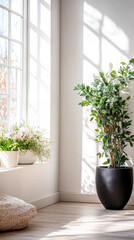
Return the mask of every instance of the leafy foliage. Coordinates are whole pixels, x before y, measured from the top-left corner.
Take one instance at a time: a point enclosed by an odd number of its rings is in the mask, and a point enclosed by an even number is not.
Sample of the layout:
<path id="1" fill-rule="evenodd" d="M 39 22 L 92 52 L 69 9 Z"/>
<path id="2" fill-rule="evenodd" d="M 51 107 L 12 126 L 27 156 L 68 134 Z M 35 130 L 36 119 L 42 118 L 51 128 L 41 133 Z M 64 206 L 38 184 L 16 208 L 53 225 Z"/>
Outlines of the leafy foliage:
<path id="1" fill-rule="evenodd" d="M 73 89 L 78 91 L 78 94 L 84 98 L 82 102 L 79 103 L 82 107 L 91 105 L 91 116 L 90 121 L 95 120 L 98 126 L 95 130 L 98 134 L 95 140 L 98 142 L 102 141 L 103 144 L 102 149 L 103 152 L 97 154 L 99 158 L 105 156 L 107 160 L 103 163 L 108 165 L 113 168 L 122 166 L 128 158 L 125 148 L 129 143 L 131 147 L 133 147 L 134 137 L 129 130 L 132 123 L 128 109 L 128 102 L 131 96 L 126 92 L 129 87 L 130 80 L 134 80 L 134 72 L 133 68 L 134 64 L 134 58 L 132 58 L 127 65 L 125 62 L 121 62 L 120 68 L 117 71 L 113 70 L 109 73 L 104 74 L 103 72 L 99 72 L 99 77 L 95 77 L 94 81 L 92 82 L 91 86 L 87 86 L 84 84 L 79 84 Z"/>
<path id="2" fill-rule="evenodd" d="M 2 128 L 0 130 L 0 150 L 3 151 L 7 151 L 28 150 L 32 151 L 35 155 L 37 155 L 40 161 L 48 159 L 50 156 L 50 147 L 51 141 L 47 138 L 45 136 L 45 130 L 41 130 L 39 127 L 31 126 L 29 125 L 24 122 L 17 125 L 12 126 L 10 130 L 6 130 Z"/>

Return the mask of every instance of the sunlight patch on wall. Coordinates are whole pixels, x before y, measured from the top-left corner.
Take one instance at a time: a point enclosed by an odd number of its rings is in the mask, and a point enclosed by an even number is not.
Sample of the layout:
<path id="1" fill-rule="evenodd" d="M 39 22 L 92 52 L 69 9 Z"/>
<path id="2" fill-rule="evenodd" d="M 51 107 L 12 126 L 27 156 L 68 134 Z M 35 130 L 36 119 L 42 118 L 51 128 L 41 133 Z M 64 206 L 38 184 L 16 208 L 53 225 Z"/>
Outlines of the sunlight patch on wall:
<path id="1" fill-rule="evenodd" d="M 110 62 L 114 63 L 115 70 L 119 65 L 122 60 L 128 62 L 129 46 L 129 40 L 125 32 L 108 16 L 92 6 L 88 4 L 88 0 L 84 1 L 83 22 L 83 83 L 90 85 L 93 79 L 93 73 L 98 77 L 100 71 L 108 72 L 109 68 L 109 64 Z M 95 172 L 97 164 L 102 165 L 106 158 L 100 160 L 96 155 L 98 151 L 101 151 L 101 143 L 97 144 L 94 140 L 95 138 L 95 134 L 94 130 L 96 127 L 96 122 L 90 122 L 90 111 L 89 107 L 85 107 L 87 108 L 83 108 L 83 128 L 82 151 L 82 161 L 81 184 L 81 193 L 88 193 L 93 194 L 96 192 L 95 185 Z"/>
<path id="2" fill-rule="evenodd" d="M 88 61 L 88 58 L 87 61 L 84 57 L 83 62 L 83 82 L 86 84 L 91 84 L 91 83 L 93 79 L 93 73 L 97 75 L 98 75 L 98 71 L 97 67 L 93 65 L 93 64 Z"/>
<path id="3" fill-rule="evenodd" d="M 107 72 L 109 68 L 109 64 L 110 62 L 114 64 L 113 65 L 114 69 L 117 69 L 119 66 L 121 61 L 128 62 L 128 56 L 125 56 L 127 55 L 123 53 L 125 52 L 120 51 L 120 49 L 116 46 L 112 44 L 108 40 L 103 37 L 102 36 L 101 45 L 102 52 L 101 59 L 101 69 L 106 72 Z"/>
<path id="4" fill-rule="evenodd" d="M 29 39 L 29 44 L 30 48 L 29 53 L 29 73 L 28 108 L 28 120 L 32 121 L 38 124 L 42 127 L 46 129 L 50 132 L 50 113 L 51 105 L 50 107 L 51 87 L 51 0 L 30 0 L 30 9 L 31 9 L 30 13 L 29 24 L 30 28 Z"/>
<path id="5" fill-rule="evenodd" d="M 49 37 L 50 35 L 51 30 L 50 26 L 51 22 L 50 9 L 50 0 L 48 4 L 47 5 L 45 0 L 44 2 L 44 6 L 43 4 L 40 5 L 41 9 L 40 12 L 41 10 L 40 26 L 40 30 L 44 33 Z"/>
<path id="6" fill-rule="evenodd" d="M 94 170 L 97 164 L 97 160 L 96 156 L 97 152 L 97 146 L 94 140 L 96 135 L 94 130 L 96 127 L 96 123 L 92 122 L 93 123 L 89 122 L 89 109 L 88 107 L 84 109 L 83 110 L 83 138 L 82 145 L 83 143 L 82 150 L 82 176 L 81 180 L 82 186 L 82 193 L 88 193 L 88 192 L 92 193 L 96 192 L 94 190 Z"/>
<path id="7" fill-rule="evenodd" d="M 84 2 L 84 11 L 83 20 L 84 24 L 85 24 L 89 27 L 94 31 L 98 33 L 100 32 L 100 27 L 102 16 L 101 12 L 96 9 L 92 6 L 90 5 L 86 2 Z"/>
<path id="8" fill-rule="evenodd" d="M 99 65 L 100 61 L 100 56 L 99 54 L 100 50 L 99 52 L 100 46 L 99 37 L 89 29 L 88 28 L 87 26 L 83 26 L 83 50 L 84 56 L 88 58 L 88 60 L 97 65 Z"/>
<path id="9" fill-rule="evenodd" d="M 37 18 L 38 16 L 37 11 L 38 9 L 37 4 L 37 0 L 32 0 L 32 3 L 30 0 L 30 23 L 31 23 L 35 26 L 37 27 Z"/>
<path id="10" fill-rule="evenodd" d="M 123 54 L 128 54 L 129 48 L 129 40 L 127 36 L 123 30 L 115 24 L 115 22 L 111 20 L 108 16 L 104 16 L 103 21 L 102 29 L 102 33 L 106 38 L 110 40 L 111 45 L 115 45 L 117 49 L 118 48 L 121 51 L 123 51 Z"/>

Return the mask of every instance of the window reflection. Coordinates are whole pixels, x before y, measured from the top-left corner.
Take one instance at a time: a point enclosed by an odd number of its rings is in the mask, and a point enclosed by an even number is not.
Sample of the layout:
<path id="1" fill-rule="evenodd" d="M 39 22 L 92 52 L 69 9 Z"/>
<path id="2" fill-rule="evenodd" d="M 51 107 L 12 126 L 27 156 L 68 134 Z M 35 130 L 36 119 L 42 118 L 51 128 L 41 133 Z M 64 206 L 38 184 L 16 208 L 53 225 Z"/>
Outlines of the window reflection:
<path id="1" fill-rule="evenodd" d="M 7 58 L 8 60 L 8 40 L 4 39 L 5 38 L 0 38 L 0 64 L 7 64 L 8 63 Z"/>
<path id="2" fill-rule="evenodd" d="M 8 11 L 4 10 L 5 9 L 0 8 L 0 34 L 6 36 L 8 36 Z"/>
<path id="3" fill-rule="evenodd" d="M 8 104 L 7 96 L 0 96 L 0 120 L 6 120 L 7 118 L 7 102 Z"/>
<path id="4" fill-rule="evenodd" d="M 8 92 L 8 88 L 7 90 L 8 84 L 8 68 L 6 67 L 0 67 L 0 93 L 3 93 L 4 94 Z"/>

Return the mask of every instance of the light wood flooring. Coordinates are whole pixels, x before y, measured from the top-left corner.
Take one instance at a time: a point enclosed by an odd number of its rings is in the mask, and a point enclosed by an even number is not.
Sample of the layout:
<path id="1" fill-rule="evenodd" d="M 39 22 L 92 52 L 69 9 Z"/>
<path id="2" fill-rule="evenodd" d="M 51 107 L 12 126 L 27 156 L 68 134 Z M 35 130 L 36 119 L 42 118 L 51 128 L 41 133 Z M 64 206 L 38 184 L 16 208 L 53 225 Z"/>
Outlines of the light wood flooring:
<path id="1" fill-rule="evenodd" d="M 134 239 L 134 207 L 130 206 L 121 211 L 115 211 L 105 210 L 102 205 L 98 204 L 76 203 L 72 203 L 60 202 L 58 203 L 39 210 L 37 216 L 32 220 L 30 222 L 28 227 L 22 230 L 3 233 L 0 234 L 0 240 L 83 240 L 87 239 L 96 240 L 123 240 Z"/>

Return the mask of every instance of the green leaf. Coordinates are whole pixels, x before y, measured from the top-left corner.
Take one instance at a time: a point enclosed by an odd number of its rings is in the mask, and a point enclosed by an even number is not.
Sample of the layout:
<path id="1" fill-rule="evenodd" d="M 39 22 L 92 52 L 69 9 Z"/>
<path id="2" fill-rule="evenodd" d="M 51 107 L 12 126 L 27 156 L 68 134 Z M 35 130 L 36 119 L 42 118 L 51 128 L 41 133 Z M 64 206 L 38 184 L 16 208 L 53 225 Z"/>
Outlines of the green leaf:
<path id="1" fill-rule="evenodd" d="M 130 61 L 130 63 L 133 63 L 134 65 L 134 59 L 133 57 Z"/>
<path id="2" fill-rule="evenodd" d="M 102 110 L 103 115 L 104 114 L 107 114 L 107 111 L 106 110 Z"/>
<path id="3" fill-rule="evenodd" d="M 95 141 L 98 142 L 100 141 L 96 138 Z"/>
<path id="4" fill-rule="evenodd" d="M 133 143 L 131 142 L 130 141 L 130 146 L 133 147 Z"/>
<path id="5" fill-rule="evenodd" d="M 134 75 L 134 70 L 133 72 L 129 72 L 130 75 Z"/>
<path id="6" fill-rule="evenodd" d="M 102 78 L 104 79 L 104 74 L 105 73 L 101 72 L 99 74 L 101 77 Z"/>
<path id="7" fill-rule="evenodd" d="M 128 100 L 132 97 L 130 96 L 129 96 L 125 99 Z"/>
<path id="8" fill-rule="evenodd" d="M 98 155 L 96 156 L 100 156 L 98 157 L 101 158 L 101 153 L 100 152 L 96 154 Z"/>
<path id="9" fill-rule="evenodd" d="M 125 62 L 121 62 L 122 65 L 126 65 L 126 63 Z"/>
<path id="10" fill-rule="evenodd" d="M 93 117 L 89 120 L 91 121 L 95 118 Z"/>
<path id="11" fill-rule="evenodd" d="M 95 129 L 96 132 L 99 132 L 99 129 Z"/>
<path id="12" fill-rule="evenodd" d="M 126 116 L 123 117 L 126 119 L 130 119 L 130 117 L 126 115 Z"/>
<path id="13" fill-rule="evenodd" d="M 126 131 L 125 133 L 124 131 L 124 134 L 129 135 L 132 133 L 130 131 Z"/>
<path id="14" fill-rule="evenodd" d="M 110 159 L 106 159 L 108 160 L 102 163 L 104 164 L 109 164 L 110 163 Z"/>
<path id="15" fill-rule="evenodd" d="M 116 71 L 114 70 L 110 73 L 116 75 Z"/>
<path id="16" fill-rule="evenodd" d="M 89 92 L 90 87 L 88 86 L 86 86 L 86 91 Z"/>

